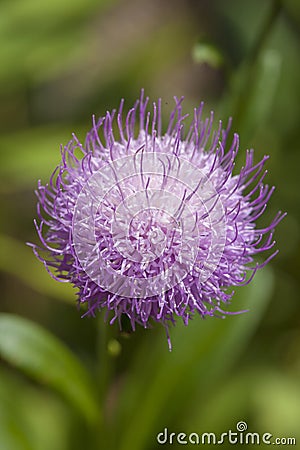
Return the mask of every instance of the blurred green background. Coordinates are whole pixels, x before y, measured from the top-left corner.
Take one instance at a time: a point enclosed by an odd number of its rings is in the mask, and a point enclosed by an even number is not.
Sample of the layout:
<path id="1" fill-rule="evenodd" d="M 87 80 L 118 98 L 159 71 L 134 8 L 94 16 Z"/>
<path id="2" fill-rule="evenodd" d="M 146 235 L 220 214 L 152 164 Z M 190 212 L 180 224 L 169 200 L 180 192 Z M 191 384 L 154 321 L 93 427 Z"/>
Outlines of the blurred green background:
<path id="1" fill-rule="evenodd" d="M 112 0 L 0 0 L 0 183 L 1 205 L 0 234 L 1 303 L 0 330 L 0 450 L 50 450 L 105 449 L 138 450 L 159 448 L 155 436 L 166 427 L 172 432 L 226 432 L 242 419 L 248 423 L 248 431 L 271 434 L 275 437 L 296 437 L 300 446 L 300 309 L 299 296 L 300 246 L 299 235 L 300 209 L 299 169 L 300 69 L 300 4 L 298 0 Z M 33 225 L 36 201 L 34 193 L 39 178 L 45 183 L 60 159 L 59 144 L 68 142 L 74 130 L 81 139 L 91 126 L 91 114 L 101 115 L 117 105 L 123 96 L 129 109 L 143 86 L 152 100 L 162 96 L 166 123 L 173 96 L 185 96 L 185 112 L 205 100 L 207 113 L 214 108 L 217 118 L 233 117 L 233 129 L 241 135 L 241 156 L 246 148 L 255 147 L 257 161 L 265 154 L 270 154 L 267 182 L 277 187 L 262 223 L 266 224 L 280 208 L 289 214 L 275 232 L 280 255 L 258 274 L 251 285 L 237 290 L 230 310 L 251 309 L 248 314 L 204 321 L 196 318 L 186 329 L 181 325 L 171 330 L 173 351 L 169 354 L 164 331 L 160 328 L 120 334 L 116 328 L 104 329 L 101 319 L 80 319 L 72 287 L 54 282 L 25 245 L 26 241 L 37 241 Z"/>

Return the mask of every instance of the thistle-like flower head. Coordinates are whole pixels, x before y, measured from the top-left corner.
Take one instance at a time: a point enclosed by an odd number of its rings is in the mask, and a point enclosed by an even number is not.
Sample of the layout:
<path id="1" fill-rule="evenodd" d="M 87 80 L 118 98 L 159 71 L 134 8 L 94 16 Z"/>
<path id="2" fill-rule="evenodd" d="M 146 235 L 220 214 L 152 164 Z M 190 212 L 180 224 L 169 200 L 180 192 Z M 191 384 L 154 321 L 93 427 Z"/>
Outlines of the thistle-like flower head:
<path id="1" fill-rule="evenodd" d="M 72 283 L 78 290 L 78 302 L 86 305 L 86 315 L 92 315 L 103 309 L 112 313 L 111 323 L 126 314 L 134 330 L 137 323 L 147 327 L 151 321 L 162 323 L 166 328 L 180 316 L 186 325 L 195 312 L 205 316 L 222 316 L 233 294 L 231 287 L 250 282 L 256 271 L 277 254 L 276 250 L 260 264 L 254 262 L 254 255 L 270 250 L 274 246 L 273 231 L 284 215 L 279 212 L 270 225 L 259 229 L 255 222 L 264 212 L 274 189 L 264 184 L 266 155 L 259 163 L 254 163 L 254 152 L 250 150 L 246 152 L 244 165 L 238 174 L 233 173 L 239 142 L 238 134 L 234 134 L 232 142 L 227 143 L 230 124 L 224 130 L 220 121 L 214 128 L 212 112 L 209 118 L 202 119 L 203 104 L 194 109 L 192 120 L 182 113 L 182 99 L 175 98 L 175 107 L 171 114 L 167 130 L 162 132 L 161 100 L 153 104 L 151 113 L 147 108 L 149 99 L 142 95 L 124 118 L 122 100 L 118 111 L 109 112 L 97 121 L 93 117 L 93 126 L 83 145 L 76 136 L 61 150 L 62 160 L 45 186 L 39 182 L 37 191 L 39 220 L 36 227 L 42 246 L 32 245 L 35 253 L 55 279 Z"/>

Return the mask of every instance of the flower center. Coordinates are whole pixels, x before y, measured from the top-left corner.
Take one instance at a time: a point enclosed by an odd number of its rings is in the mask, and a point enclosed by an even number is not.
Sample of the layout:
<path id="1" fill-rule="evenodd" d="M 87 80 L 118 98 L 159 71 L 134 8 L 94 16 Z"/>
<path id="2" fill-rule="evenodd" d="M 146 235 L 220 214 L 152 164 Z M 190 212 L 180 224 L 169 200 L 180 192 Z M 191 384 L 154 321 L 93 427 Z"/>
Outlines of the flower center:
<path id="1" fill-rule="evenodd" d="M 150 262 L 161 256 L 168 248 L 176 246 L 180 241 L 180 231 L 174 218 L 167 212 L 161 209 L 153 208 L 147 208 L 137 212 L 137 213 L 131 217 L 127 229 L 122 233 L 119 232 L 114 235 L 119 237 L 115 240 L 116 247 L 121 254 L 132 261 L 141 263 Z"/>

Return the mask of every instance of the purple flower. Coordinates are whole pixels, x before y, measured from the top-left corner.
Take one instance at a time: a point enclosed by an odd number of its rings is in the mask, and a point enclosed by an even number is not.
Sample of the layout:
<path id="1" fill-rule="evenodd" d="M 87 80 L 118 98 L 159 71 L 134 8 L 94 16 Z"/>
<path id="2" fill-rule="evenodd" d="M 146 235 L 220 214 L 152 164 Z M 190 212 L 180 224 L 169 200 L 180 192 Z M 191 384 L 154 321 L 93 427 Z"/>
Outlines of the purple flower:
<path id="1" fill-rule="evenodd" d="M 167 131 L 162 133 L 161 100 L 153 104 L 152 111 L 147 111 L 148 100 L 142 91 L 141 97 L 123 120 L 123 99 L 118 111 L 114 110 L 97 121 L 93 117 L 93 126 L 82 145 L 76 136 L 61 150 L 62 162 L 53 173 L 48 184 L 43 185 L 39 182 L 37 192 L 39 222 L 34 222 L 42 244 L 39 248 L 31 243 L 35 253 L 52 276 L 59 281 L 69 282 L 78 289 L 78 302 L 86 305 L 86 315 L 95 315 L 96 310 L 106 309 L 108 315 L 112 311 L 111 323 L 126 314 L 134 330 L 137 322 L 147 328 L 152 320 L 162 323 L 166 328 L 180 316 L 186 325 L 195 312 L 204 317 L 227 314 L 223 309 L 232 297 L 231 287 L 249 283 L 258 269 L 266 265 L 279 251 L 274 252 L 261 263 L 254 263 L 254 255 L 273 249 L 273 230 L 284 216 L 280 211 L 268 227 L 258 228 L 255 222 L 264 212 L 274 189 L 264 185 L 266 155 L 260 162 L 254 163 L 253 149 L 246 152 L 244 165 L 238 174 L 232 174 L 240 141 L 235 133 L 229 146 L 227 142 L 231 121 L 224 130 L 220 121 L 215 127 L 212 113 L 208 119 L 202 120 L 203 104 L 194 109 L 192 120 L 182 113 L 182 99 L 175 98 L 175 107 L 171 114 Z M 188 121 L 187 132 L 183 128 Z"/>

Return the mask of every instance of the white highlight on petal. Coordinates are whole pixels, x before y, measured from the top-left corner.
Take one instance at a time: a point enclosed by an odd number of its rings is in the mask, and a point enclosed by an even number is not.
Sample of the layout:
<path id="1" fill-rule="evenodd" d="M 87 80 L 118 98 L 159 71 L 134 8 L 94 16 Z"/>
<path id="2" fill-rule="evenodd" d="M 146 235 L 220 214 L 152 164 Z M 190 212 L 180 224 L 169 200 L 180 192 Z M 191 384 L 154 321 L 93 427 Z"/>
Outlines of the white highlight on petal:
<path id="1" fill-rule="evenodd" d="M 189 273 L 196 272 L 200 281 L 205 282 L 214 271 L 223 253 L 226 237 L 226 225 L 224 209 L 218 194 L 206 175 L 186 159 L 170 154 L 155 152 L 140 152 L 133 155 L 111 161 L 91 176 L 81 191 L 78 197 L 73 218 L 73 239 L 76 253 L 83 268 L 92 280 L 104 289 L 121 297 L 144 298 L 160 295 L 180 283 Z M 201 246 L 206 247 L 206 252 L 201 252 Z"/>

